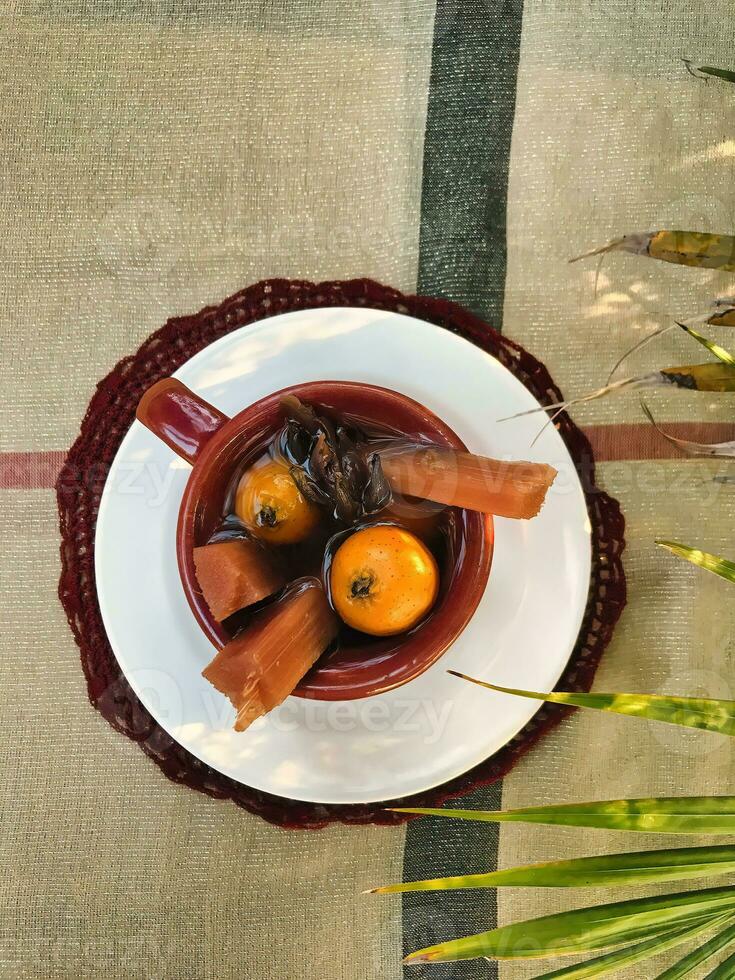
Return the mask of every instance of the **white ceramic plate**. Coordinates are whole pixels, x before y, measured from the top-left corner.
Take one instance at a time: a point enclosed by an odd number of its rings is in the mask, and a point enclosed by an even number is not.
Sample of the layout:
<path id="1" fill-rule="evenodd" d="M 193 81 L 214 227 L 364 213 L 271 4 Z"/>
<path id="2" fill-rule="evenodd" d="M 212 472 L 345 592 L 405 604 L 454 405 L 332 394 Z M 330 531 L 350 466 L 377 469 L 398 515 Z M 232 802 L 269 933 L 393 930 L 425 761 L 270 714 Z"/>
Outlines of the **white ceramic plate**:
<path id="1" fill-rule="evenodd" d="M 532 395 L 498 361 L 449 331 L 400 314 L 355 308 L 296 311 L 247 326 L 214 343 L 187 362 L 175 375 L 221 410 L 231 415 L 271 392 L 296 383 L 329 379 L 362 381 L 394 389 L 419 401 L 448 423 L 472 451 L 491 456 L 549 462 L 561 471 L 540 516 L 529 522 L 496 519 L 495 552 L 488 587 L 468 627 L 436 664 L 409 684 L 379 696 L 348 702 L 308 701 L 292 697 L 244 733 L 233 732 L 234 708 L 200 676 L 214 653 L 188 607 L 178 575 L 175 548 L 176 515 L 190 468 L 136 421 L 121 444 L 102 496 L 96 532 L 96 577 L 101 610 L 112 648 L 133 690 L 161 726 L 195 756 L 231 778 L 273 794 L 313 802 L 360 803 L 390 799 L 423 791 L 460 775 L 505 745 L 536 712 L 537 703 L 486 691 L 447 674 L 449 667 L 507 686 L 549 691 L 559 678 L 574 646 L 585 608 L 590 576 L 590 528 L 582 491 L 566 447 L 551 425 L 531 447 L 544 417 L 538 415 L 496 424 L 497 419 L 537 405 Z"/>

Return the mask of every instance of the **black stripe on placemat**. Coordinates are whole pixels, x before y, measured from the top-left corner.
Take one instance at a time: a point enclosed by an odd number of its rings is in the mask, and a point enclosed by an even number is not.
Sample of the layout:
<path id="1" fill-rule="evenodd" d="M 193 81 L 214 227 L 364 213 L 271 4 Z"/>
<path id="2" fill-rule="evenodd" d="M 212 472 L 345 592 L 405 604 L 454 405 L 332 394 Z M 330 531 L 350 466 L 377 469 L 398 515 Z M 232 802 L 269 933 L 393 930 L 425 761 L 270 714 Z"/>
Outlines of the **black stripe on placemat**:
<path id="1" fill-rule="evenodd" d="M 501 328 L 506 267 L 506 203 L 511 134 L 514 115 L 523 0 L 437 0 L 424 152 L 419 255 L 418 293 L 456 301 Z"/>
<path id="2" fill-rule="evenodd" d="M 506 213 L 509 154 L 514 113 L 523 0 L 437 0 L 437 5 L 424 152 L 418 284 L 419 294 L 445 297 L 461 304 L 501 328 L 506 268 Z M 497 825 L 425 817 L 408 825 L 405 839 L 403 881 L 493 870 L 497 866 L 499 829 Z M 491 929 L 497 924 L 497 897 L 494 889 L 429 893 L 408 893 L 403 896 L 403 955 L 440 941 Z M 405 966 L 404 977 L 440 980 L 492 980 L 498 976 L 497 965 L 476 959 L 470 962 Z M 502 786 L 500 782 L 467 795 L 453 805 L 493 810 L 501 806 Z"/>
<path id="3" fill-rule="evenodd" d="M 426 817 L 408 824 L 405 843 L 403 875 L 404 881 L 490 871 L 497 867 L 499 826 L 494 824 Z M 439 942 L 491 929 L 497 924 L 497 897 L 495 888 L 421 893 L 404 893 L 403 898 L 403 941 L 404 955 Z M 404 978 L 416 980 L 491 980 L 497 977 L 497 965 L 488 961 L 475 960 L 471 961 L 404 966 Z M 501 802 L 502 782 L 480 789 L 451 804 L 467 808 L 498 809 Z"/>

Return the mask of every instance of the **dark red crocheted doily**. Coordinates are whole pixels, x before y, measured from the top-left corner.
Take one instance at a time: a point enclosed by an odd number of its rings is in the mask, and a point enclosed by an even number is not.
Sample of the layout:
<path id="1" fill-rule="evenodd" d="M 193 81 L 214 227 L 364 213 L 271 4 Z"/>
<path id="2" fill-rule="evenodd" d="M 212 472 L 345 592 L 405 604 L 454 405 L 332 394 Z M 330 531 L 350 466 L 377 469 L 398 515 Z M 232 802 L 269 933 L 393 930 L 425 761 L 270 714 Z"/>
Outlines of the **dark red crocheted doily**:
<path id="1" fill-rule="evenodd" d="M 411 818 L 386 812 L 384 804 L 354 805 L 316 805 L 275 797 L 230 780 L 198 760 L 164 732 L 137 699 L 122 674 L 108 642 L 97 601 L 94 565 L 94 538 L 97 513 L 105 479 L 121 441 L 132 422 L 139 398 L 152 383 L 171 374 L 193 355 L 226 333 L 274 314 L 312 307 L 359 306 L 396 311 L 432 322 L 464 337 L 499 359 L 543 404 L 561 400 L 562 395 L 541 362 L 462 307 L 444 300 L 407 295 L 369 280 L 315 283 L 277 279 L 260 282 L 195 315 L 171 319 L 132 355 L 123 359 L 98 386 L 56 485 L 60 519 L 62 572 L 58 591 L 81 655 L 91 703 L 114 728 L 138 743 L 169 778 L 215 797 L 229 799 L 270 822 L 288 828 L 320 828 L 331 822 L 395 824 Z M 593 566 L 589 599 L 580 635 L 558 689 L 589 691 L 598 664 L 627 598 L 621 555 L 624 545 L 624 521 L 618 503 L 594 485 L 594 461 L 588 440 L 565 413 L 555 422 L 576 464 L 584 486 L 592 528 Z M 427 792 L 394 803 L 431 807 L 502 777 L 547 732 L 569 712 L 545 705 L 510 743 L 486 761 L 455 780 Z"/>

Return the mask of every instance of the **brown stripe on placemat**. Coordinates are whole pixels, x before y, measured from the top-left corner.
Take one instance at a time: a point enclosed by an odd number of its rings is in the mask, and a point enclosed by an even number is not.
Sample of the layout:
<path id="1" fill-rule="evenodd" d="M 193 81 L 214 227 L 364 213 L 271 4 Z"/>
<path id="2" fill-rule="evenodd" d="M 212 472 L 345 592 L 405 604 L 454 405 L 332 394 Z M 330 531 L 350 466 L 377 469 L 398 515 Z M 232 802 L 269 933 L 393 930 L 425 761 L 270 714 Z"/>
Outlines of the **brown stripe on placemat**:
<path id="1" fill-rule="evenodd" d="M 590 426 L 582 427 L 592 446 L 596 463 L 608 461 L 670 459 L 680 458 L 683 454 L 664 438 L 647 422 Z M 729 423 L 685 422 L 663 423 L 663 428 L 672 435 L 685 440 L 706 443 L 716 443 L 735 440 L 735 425 Z"/>
<path id="2" fill-rule="evenodd" d="M 54 450 L 46 452 L 8 452 L 0 453 L 0 489 L 48 489 L 53 488 L 66 456 L 66 451 Z"/>
<path id="3" fill-rule="evenodd" d="M 592 446 L 596 462 L 666 459 L 680 458 L 682 454 L 656 432 L 650 424 L 642 422 L 619 424 L 585 426 L 583 430 Z M 38 451 L 0 453 L 0 489 L 50 489 L 54 487 L 66 455 L 61 449 L 44 452 Z M 697 442 L 714 443 L 735 440 L 735 423 L 673 422 L 662 425 L 676 437 Z"/>

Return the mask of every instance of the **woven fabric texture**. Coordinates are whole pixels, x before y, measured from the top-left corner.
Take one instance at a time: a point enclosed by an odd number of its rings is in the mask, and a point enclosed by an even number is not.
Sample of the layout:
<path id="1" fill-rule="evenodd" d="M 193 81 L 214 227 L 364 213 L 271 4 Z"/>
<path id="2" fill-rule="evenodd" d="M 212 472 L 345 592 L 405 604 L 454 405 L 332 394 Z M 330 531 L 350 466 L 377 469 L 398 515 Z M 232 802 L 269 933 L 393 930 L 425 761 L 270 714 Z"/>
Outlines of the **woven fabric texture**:
<path id="1" fill-rule="evenodd" d="M 484 905 L 480 895 L 441 894 L 423 906 L 367 899 L 360 891 L 385 881 L 623 850 L 628 838 L 593 831 L 504 826 L 496 835 L 421 822 L 398 826 L 330 824 L 317 833 L 289 833 L 232 804 L 175 784 L 89 705 L 78 652 L 57 592 L 61 570 L 55 481 L 98 383 L 172 317 L 183 317 L 263 279 L 318 281 L 368 277 L 409 295 L 421 291 L 462 302 L 538 358 L 568 397 L 600 385 L 621 353 L 672 315 L 694 315 L 733 287 L 733 277 L 615 254 L 605 259 L 595 290 L 595 263 L 567 264 L 570 257 L 620 234 L 666 227 L 732 232 L 734 86 L 688 76 L 680 58 L 732 68 L 731 0 L 580 0 L 364 0 L 13 0 L 0 6 L 2 180 L 0 184 L 0 665 L 1 857 L 0 976 L 12 980 L 402 980 L 401 949 L 484 927 L 509 921 L 603 900 L 599 891 L 506 889 Z M 675 538 L 733 558 L 735 508 L 730 461 L 684 459 L 651 435 L 634 392 L 582 405 L 571 413 L 595 448 L 597 484 L 619 502 L 625 516 L 627 604 L 595 677 L 595 689 L 735 697 L 735 610 L 731 587 L 656 549 L 656 537 Z M 732 740 L 582 710 L 563 720 L 486 793 L 507 807 L 589 798 L 735 792 Z M 652 392 L 651 408 L 670 431 L 694 438 L 733 438 L 732 396 Z M 417 980 L 524 980 L 552 965 L 480 962 L 412 969 Z M 629 361 L 631 372 L 707 357 L 676 330 Z M 665 967 L 659 962 L 629 968 L 625 978 L 646 980 Z M 672 846 L 671 838 L 646 837 L 637 847 Z M 725 329 L 710 333 L 725 347 L 735 344 Z"/>

